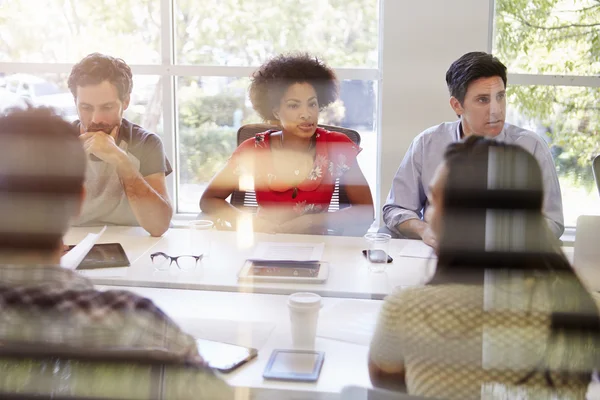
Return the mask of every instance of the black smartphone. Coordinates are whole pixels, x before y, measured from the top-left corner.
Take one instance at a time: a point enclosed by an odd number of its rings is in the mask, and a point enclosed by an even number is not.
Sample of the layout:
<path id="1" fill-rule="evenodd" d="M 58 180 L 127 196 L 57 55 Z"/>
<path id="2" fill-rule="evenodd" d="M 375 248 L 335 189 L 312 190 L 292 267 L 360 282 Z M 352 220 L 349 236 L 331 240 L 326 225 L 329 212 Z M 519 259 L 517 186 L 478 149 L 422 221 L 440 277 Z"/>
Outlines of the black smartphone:
<path id="1" fill-rule="evenodd" d="M 363 256 L 369 260 L 370 262 L 377 263 L 391 263 L 393 262 L 393 258 L 391 256 L 387 255 L 387 261 L 386 258 L 386 253 L 382 250 L 362 250 Z"/>

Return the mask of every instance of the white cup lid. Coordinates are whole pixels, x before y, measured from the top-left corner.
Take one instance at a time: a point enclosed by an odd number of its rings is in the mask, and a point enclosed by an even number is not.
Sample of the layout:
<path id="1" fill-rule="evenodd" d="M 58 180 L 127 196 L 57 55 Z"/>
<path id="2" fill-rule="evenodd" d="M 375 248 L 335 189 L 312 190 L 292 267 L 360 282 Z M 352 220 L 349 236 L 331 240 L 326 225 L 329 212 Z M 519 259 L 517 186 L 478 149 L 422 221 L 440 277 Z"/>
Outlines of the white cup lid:
<path id="1" fill-rule="evenodd" d="M 214 225 L 213 221 L 207 220 L 193 220 L 188 223 L 188 226 L 193 229 L 208 229 L 212 228 Z"/>
<path id="2" fill-rule="evenodd" d="M 293 294 L 289 296 L 288 301 L 288 306 L 296 308 L 310 309 L 315 308 L 320 308 L 321 304 L 321 296 L 313 293 L 305 292 L 299 292 Z"/>

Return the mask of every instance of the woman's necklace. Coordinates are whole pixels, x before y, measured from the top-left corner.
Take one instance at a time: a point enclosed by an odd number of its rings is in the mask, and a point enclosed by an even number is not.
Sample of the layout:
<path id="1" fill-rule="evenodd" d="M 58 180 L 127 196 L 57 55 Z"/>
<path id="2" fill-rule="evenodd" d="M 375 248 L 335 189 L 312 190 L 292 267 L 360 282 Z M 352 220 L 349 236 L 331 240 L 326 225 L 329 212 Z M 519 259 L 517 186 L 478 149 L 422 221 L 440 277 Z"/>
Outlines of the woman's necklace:
<path id="1" fill-rule="evenodd" d="M 280 141 L 280 148 L 285 151 L 284 146 L 283 131 L 279 137 Z M 296 177 L 300 175 L 300 169 L 298 165 L 295 166 L 299 168 L 297 168 L 293 171 Z"/>
<path id="2" fill-rule="evenodd" d="M 290 151 L 285 149 L 284 146 L 283 132 L 280 133 L 279 140 L 279 145 L 281 152 L 277 156 L 275 162 L 275 167 L 280 166 L 278 174 L 282 176 L 293 188 L 292 199 L 296 199 L 298 192 L 298 185 L 305 180 L 309 173 L 314 162 L 314 157 L 311 153 L 313 146 L 313 140 L 312 138 L 306 151 Z"/>

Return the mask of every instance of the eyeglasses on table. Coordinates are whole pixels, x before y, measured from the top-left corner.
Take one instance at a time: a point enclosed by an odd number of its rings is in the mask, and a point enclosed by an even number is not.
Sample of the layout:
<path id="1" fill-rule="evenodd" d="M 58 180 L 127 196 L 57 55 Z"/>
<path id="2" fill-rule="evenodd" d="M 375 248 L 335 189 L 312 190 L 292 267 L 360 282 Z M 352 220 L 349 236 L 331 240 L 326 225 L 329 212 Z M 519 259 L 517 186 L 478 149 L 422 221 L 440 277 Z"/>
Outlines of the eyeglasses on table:
<path id="1" fill-rule="evenodd" d="M 178 268 L 182 270 L 190 270 L 195 268 L 200 260 L 203 258 L 203 255 L 188 255 L 170 256 L 165 253 L 161 252 L 155 252 L 150 255 L 150 257 L 154 266 L 157 270 L 165 270 L 169 269 L 174 262 Z"/>

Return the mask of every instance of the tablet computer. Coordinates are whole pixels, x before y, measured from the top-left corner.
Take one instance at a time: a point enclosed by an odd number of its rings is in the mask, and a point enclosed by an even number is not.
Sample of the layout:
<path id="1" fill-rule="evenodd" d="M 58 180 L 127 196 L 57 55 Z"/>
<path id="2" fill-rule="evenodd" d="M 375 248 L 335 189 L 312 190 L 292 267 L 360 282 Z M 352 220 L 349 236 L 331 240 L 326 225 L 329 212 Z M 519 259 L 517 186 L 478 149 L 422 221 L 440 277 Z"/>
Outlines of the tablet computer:
<path id="1" fill-rule="evenodd" d="M 315 283 L 322 283 L 327 280 L 329 269 L 328 263 L 320 261 L 316 262 L 310 261 L 303 262 L 293 261 L 272 261 L 246 260 L 238 275 L 239 281 L 274 282 Z"/>
<path id="2" fill-rule="evenodd" d="M 268 362 L 262 377 L 268 379 L 294 381 L 313 382 L 317 381 L 324 361 L 325 353 L 316 351 L 290 350 L 274 350 Z"/>
<path id="3" fill-rule="evenodd" d="M 126 267 L 130 265 L 130 263 L 122 246 L 118 243 L 108 243 L 104 244 L 95 244 L 88 253 L 76 269 L 79 270 L 94 269 L 105 268 Z M 70 251 L 75 246 L 69 246 Z"/>
<path id="4" fill-rule="evenodd" d="M 249 348 L 222 342 L 202 339 L 196 339 L 198 350 L 203 359 L 207 362 L 210 367 L 226 373 L 231 371 L 242 365 L 257 356 L 257 350 L 253 348 Z"/>

